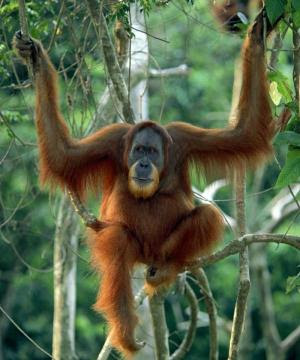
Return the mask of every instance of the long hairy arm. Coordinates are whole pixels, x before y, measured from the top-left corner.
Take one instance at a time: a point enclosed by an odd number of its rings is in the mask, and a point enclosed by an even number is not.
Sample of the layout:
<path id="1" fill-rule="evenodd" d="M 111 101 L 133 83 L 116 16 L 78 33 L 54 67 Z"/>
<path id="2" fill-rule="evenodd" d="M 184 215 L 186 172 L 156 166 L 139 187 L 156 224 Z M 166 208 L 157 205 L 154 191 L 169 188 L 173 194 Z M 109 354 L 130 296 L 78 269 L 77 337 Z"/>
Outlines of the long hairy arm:
<path id="1" fill-rule="evenodd" d="M 254 167 L 258 165 L 268 157 L 272 152 L 271 140 L 274 134 L 274 124 L 268 97 L 268 86 L 266 74 L 263 32 L 263 16 L 260 14 L 250 29 L 243 45 L 242 52 L 242 64 L 243 69 L 242 78 L 242 86 L 234 124 L 230 124 L 226 129 L 204 129 L 183 123 L 174 123 L 167 126 L 167 128 L 176 145 L 180 146 L 180 151 L 183 157 L 193 160 L 197 166 L 202 166 L 208 174 L 215 173 L 217 169 L 222 174 L 231 172 L 232 168 L 242 167 L 243 166 Z"/>
<path id="2" fill-rule="evenodd" d="M 108 126 L 91 135 L 81 140 L 77 140 L 71 137 L 68 129 L 59 109 L 58 98 L 57 73 L 41 43 L 36 40 L 23 40 L 22 35 L 19 31 L 14 38 L 14 46 L 19 56 L 25 60 L 29 58 L 33 65 L 35 78 L 36 96 L 36 124 L 38 136 L 38 142 L 40 157 L 40 176 L 42 184 L 49 183 L 53 185 L 67 186 L 82 195 L 88 185 L 95 187 L 99 179 L 103 165 L 107 165 L 107 161 L 110 160 L 112 165 L 118 157 L 118 151 L 121 145 L 121 140 L 127 131 L 129 126 L 125 124 L 117 124 Z"/>

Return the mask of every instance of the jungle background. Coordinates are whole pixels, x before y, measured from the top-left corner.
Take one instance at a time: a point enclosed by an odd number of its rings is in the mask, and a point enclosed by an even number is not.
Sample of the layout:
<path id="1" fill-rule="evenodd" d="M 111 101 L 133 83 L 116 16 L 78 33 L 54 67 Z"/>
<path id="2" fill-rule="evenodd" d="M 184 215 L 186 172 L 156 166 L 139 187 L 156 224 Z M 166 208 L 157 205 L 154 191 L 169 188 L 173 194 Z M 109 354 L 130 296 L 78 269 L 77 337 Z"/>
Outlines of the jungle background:
<path id="1" fill-rule="evenodd" d="M 0 310 L 0 360 L 47 359 L 52 348 L 56 359 L 96 359 L 106 339 L 106 325 L 104 319 L 92 309 L 98 290 L 98 277 L 89 265 L 89 255 L 85 241 L 84 225 L 70 204 L 67 196 L 40 188 L 38 178 L 38 159 L 34 121 L 34 90 L 26 68 L 16 57 L 11 44 L 14 33 L 20 28 L 19 2 L 0 0 Z M 121 21 L 131 50 L 140 45 L 144 50 L 132 51 L 123 70 L 137 120 L 151 119 L 163 123 L 179 120 L 203 127 L 225 127 L 231 111 L 234 75 L 247 23 L 241 26 L 241 35 L 224 33 L 213 17 L 209 0 L 186 1 L 182 0 L 162 1 L 143 0 L 136 3 L 124 1 L 104 2 L 103 11 L 115 44 L 115 21 Z M 299 74 L 300 63 L 299 48 L 300 7 L 297 0 L 268 0 L 267 7 L 273 21 L 285 11 L 284 20 L 268 45 L 268 59 L 273 111 L 283 133 L 276 138 L 274 159 L 255 173 L 249 173 L 246 180 L 247 188 L 245 197 L 247 233 L 269 233 L 299 236 L 300 167 Z M 42 41 L 60 75 L 60 98 L 62 111 L 74 136 L 79 137 L 106 124 L 122 119 L 121 108 L 110 80 L 99 38 L 93 26 L 92 16 L 85 1 L 70 0 L 58 1 L 26 1 L 27 19 L 31 36 Z M 249 247 L 251 283 L 244 336 L 241 340 L 239 359 L 300 359 L 299 250 L 284 244 L 256 244 Z M 227 358 L 239 277 L 239 258 L 236 254 L 205 268 L 217 312 L 219 359 Z M 195 201 L 214 201 L 226 215 L 228 224 L 222 248 L 235 238 L 234 192 L 231 185 L 222 180 L 209 184 L 199 180 L 192 174 L 196 194 Z M 177 285 L 165 296 L 165 310 L 171 354 L 176 350 L 186 334 L 191 313 L 189 302 Z M 209 322 L 204 291 L 190 274 L 185 275 L 198 304 L 195 339 L 185 359 L 208 359 L 210 348 Z M 154 359 L 154 343 L 150 320 L 142 320 L 138 335 L 147 342 L 140 359 Z M 100 198 L 91 196 L 87 206 L 96 214 Z M 133 280 L 136 293 L 142 286 L 143 272 L 139 271 Z M 141 314 L 149 313 L 149 308 L 144 298 Z M 109 352 L 109 359 L 121 358 L 116 352 Z"/>

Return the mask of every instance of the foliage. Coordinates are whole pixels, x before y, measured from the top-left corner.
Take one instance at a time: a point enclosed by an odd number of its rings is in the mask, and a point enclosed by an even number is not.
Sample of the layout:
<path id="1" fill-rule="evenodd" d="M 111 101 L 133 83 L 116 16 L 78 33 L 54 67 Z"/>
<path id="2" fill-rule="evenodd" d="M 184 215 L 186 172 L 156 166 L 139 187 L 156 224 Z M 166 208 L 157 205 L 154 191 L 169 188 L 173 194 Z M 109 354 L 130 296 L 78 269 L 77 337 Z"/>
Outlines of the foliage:
<path id="1" fill-rule="evenodd" d="M 278 19 L 286 12 L 292 14 L 292 15 L 294 19 L 298 19 L 299 17 L 299 13 L 298 13 L 300 10 L 299 1 L 295 0 L 266 0 L 265 3 L 267 14 L 271 24 L 275 24 Z"/>
<path id="2" fill-rule="evenodd" d="M 299 179 L 300 175 L 300 160 L 299 162 L 300 154 L 300 148 L 299 150 L 295 150 L 291 151 L 288 152 L 285 164 L 278 178 L 276 183 L 276 187 L 280 188 L 281 187 L 286 186 L 297 181 Z"/>
<path id="3" fill-rule="evenodd" d="M 291 292 L 296 289 L 297 289 L 298 292 L 300 292 L 300 274 L 299 272 L 296 276 L 288 277 L 287 279 L 286 292 L 287 294 Z"/>
<path id="4" fill-rule="evenodd" d="M 270 72 L 268 76 L 271 81 L 270 92 L 271 99 L 276 106 L 284 105 L 291 110 L 291 119 L 288 124 L 287 127 L 288 132 L 280 134 L 277 138 L 277 143 L 289 145 L 289 148 L 285 163 L 278 178 L 275 186 L 279 188 L 295 183 L 300 179 L 300 160 L 298 148 L 299 148 L 299 143 L 295 144 L 295 139 L 300 132 L 300 120 L 299 95 L 294 97 L 291 85 L 288 79 L 283 73 L 276 69 Z M 283 39 L 286 34 L 288 29 L 287 22 L 291 24 L 293 31 L 298 31 L 296 30 L 300 25 L 300 11 L 299 2 L 295 0 L 284 0 L 276 1 L 268 0 L 266 3 L 266 10 L 271 23 L 275 23 L 280 17 L 284 15 L 284 19 L 279 26 L 280 34 Z M 294 44 L 294 48 L 298 45 Z"/>

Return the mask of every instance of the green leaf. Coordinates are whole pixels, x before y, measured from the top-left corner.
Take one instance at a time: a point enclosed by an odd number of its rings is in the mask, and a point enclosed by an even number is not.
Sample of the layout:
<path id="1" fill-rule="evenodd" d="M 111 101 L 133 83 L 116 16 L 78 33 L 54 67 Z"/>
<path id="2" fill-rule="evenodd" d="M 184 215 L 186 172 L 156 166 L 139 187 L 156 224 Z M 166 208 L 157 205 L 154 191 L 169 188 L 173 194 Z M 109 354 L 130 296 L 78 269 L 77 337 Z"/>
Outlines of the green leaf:
<path id="1" fill-rule="evenodd" d="M 300 11 L 300 1 L 298 0 L 292 0 L 292 5 L 294 9 L 298 11 L 299 9 Z"/>
<path id="2" fill-rule="evenodd" d="M 287 144 L 296 146 L 300 146 L 300 134 L 297 133 L 293 131 L 284 131 L 286 132 L 279 133 L 275 140 L 275 144 L 278 145 Z"/>
<path id="3" fill-rule="evenodd" d="M 298 29 L 300 26 L 300 10 L 293 12 L 292 15 L 293 22 Z M 300 0 L 299 3 L 300 5 Z"/>
<path id="4" fill-rule="evenodd" d="M 287 2 L 286 0 L 266 0 L 265 3 L 267 14 L 271 24 L 274 24 L 279 17 L 284 13 L 285 7 L 285 6 Z"/>
<path id="5" fill-rule="evenodd" d="M 12 1 L 8 4 L 1 7 L 0 10 L 0 15 L 4 16 L 7 15 L 11 14 L 13 12 L 18 10 L 19 5 L 17 1 L 15 0 L 13 1 Z"/>
<path id="6" fill-rule="evenodd" d="M 270 87 L 269 91 L 271 99 L 276 106 L 278 106 L 280 103 L 282 98 L 282 94 L 278 91 L 278 86 L 277 82 L 273 81 L 272 81 L 270 85 Z"/>
<path id="7" fill-rule="evenodd" d="M 287 295 L 289 293 L 298 287 L 300 287 L 300 274 L 295 275 L 297 276 L 288 277 L 287 280 L 286 287 L 286 291 Z"/>
<path id="8" fill-rule="evenodd" d="M 283 82 L 279 82 L 278 85 L 278 90 L 284 98 L 287 103 L 291 102 L 293 100 L 292 96 L 292 92 L 288 84 L 289 83 Z"/>
<path id="9" fill-rule="evenodd" d="M 277 84 L 277 89 L 280 94 L 284 97 L 286 103 L 288 103 L 292 101 L 293 99 L 292 95 L 292 91 L 288 83 L 288 78 L 283 74 L 279 71 L 275 70 L 277 71 L 270 72 L 268 75 L 268 76 L 271 81 L 275 81 Z"/>
<path id="10" fill-rule="evenodd" d="M 281 188 L 290 184 L 296 182 L 300 179 L 300 150 L 290 150 L 292 151 L 288 151 L 287 158 L 286 162 L 280 173 L 276 183 L 275 186 L 277 188 Z"/>

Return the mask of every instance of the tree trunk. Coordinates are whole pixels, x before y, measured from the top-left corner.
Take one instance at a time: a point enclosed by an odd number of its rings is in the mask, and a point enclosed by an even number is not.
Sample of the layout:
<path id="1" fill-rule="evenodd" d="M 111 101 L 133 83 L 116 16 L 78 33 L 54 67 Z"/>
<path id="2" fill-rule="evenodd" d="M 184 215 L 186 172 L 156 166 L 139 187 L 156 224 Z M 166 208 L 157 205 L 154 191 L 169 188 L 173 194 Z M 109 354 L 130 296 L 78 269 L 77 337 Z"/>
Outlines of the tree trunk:
<path id="1" fill-rule="evenodd" d="M 67 195 L 63 194 L 60 200 L 56 224 L 56 230 L 54 248 L 54 310 L 53 333 L 53 348 L 52 352 L 53 356 L 56 360 L 70 360 L 77 359 L 75 352 L 75 323 L 76 301 L 76 279 L 77 257 L 76 253 L 77 249 L 80 228 L 78 218 L 71 205 Z"/>

